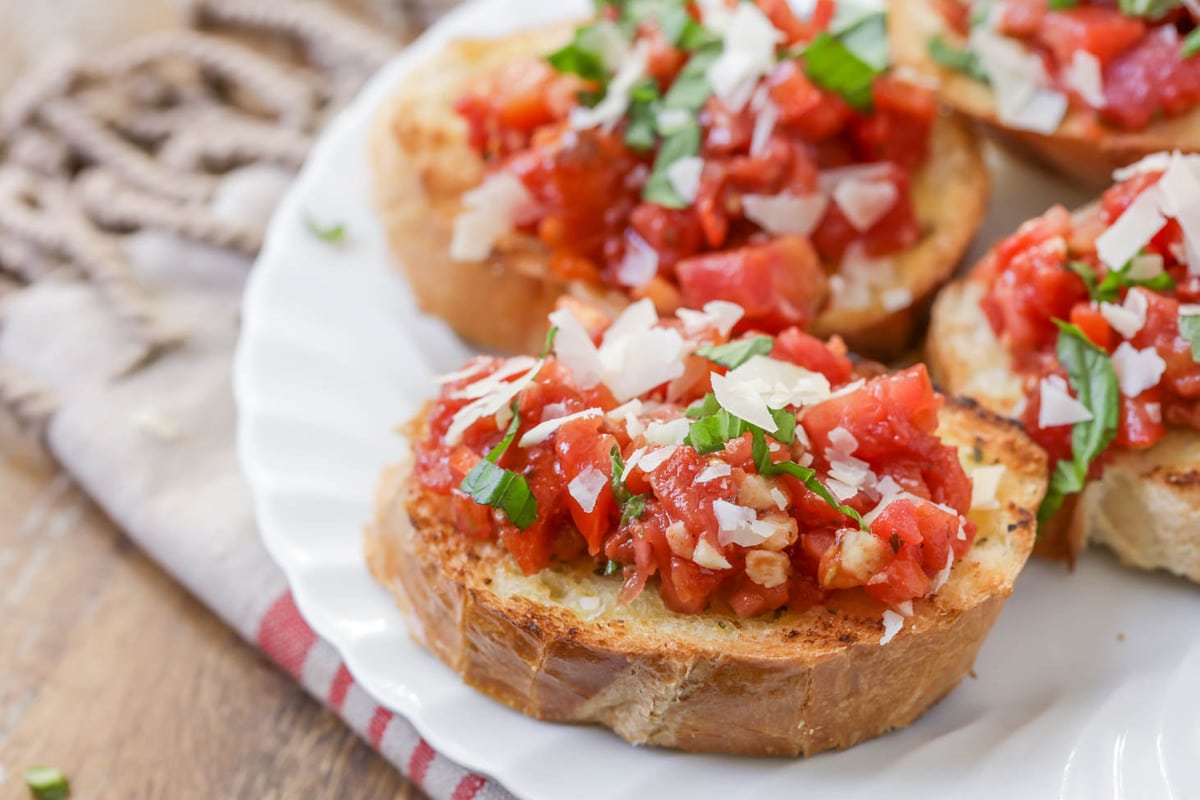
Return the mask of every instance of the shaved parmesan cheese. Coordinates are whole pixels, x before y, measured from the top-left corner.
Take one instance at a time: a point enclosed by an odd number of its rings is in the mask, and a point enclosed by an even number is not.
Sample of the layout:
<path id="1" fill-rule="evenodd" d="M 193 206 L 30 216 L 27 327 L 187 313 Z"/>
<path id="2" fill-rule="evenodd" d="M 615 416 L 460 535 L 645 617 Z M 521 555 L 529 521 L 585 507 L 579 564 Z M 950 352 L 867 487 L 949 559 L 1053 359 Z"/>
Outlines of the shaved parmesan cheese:
<path id="1" fill-rule="evenodd" d="M 989 78 L 996 104 L 998 118 L 1009 126 L 1047 134 L 1053 133 L 1058 127 L 1066 113 L 1068 101 L 1064 94 L 1049 89 L 1049 78 L 1041 57 L 1016 40 L 997 34 L 985 26 L 979 26 L 972 32 L 969 47 L 978 56 L 980 65 Z"/>
<path id="2" fill-rule="evenodd" d="M 872 296 L 877 293 L 881 294 L 892 288 L 896 282 L 895 265 L 889 258 L 869 256 L 860 240 L 851 243 L 844 253 L 839 268 L 839 274 L 832 277 L 830 283 L 833 293 L 835 306 L 848 309 L 867 308 L 871 303 Z"/>
<path id="3" fill-rule="evenodd" d="M 732 373 L 725 375 L 711 373 L 711 383 L 715 398 L 721 407 L 738 418 L 757 426 L 771 434 L 778 428 L 765 401 L 754 387 L 731 377 Z"/>
<path id="4" fill-rule="evenodd" d="M 624 116 L 630 103 L 631 88 L 646 75 L 648 48 L 646 41 L 642 39 L 627 56 L 608 85 L 604 98 L 595 107 L 577 106 L 572 109 L 569 118 L 569 123 L 573 129 L 578 130 L 601 126 L 610 128 L 618 123 Z"/>
<path id="5" fill-rule="evenodd" d="M 464 432 L 477 421 L 507 409 L 515 397 L 531 383 L 542 363 L 538 361 L 522 375 L 510 382 L 502 382 L 491 386 L 488 392 L 479 396 L 458 411 L 452 419 L 444 438 L 446 444 L 452 446 L 459 443 Z"/>
<path id="6" fill-rule="evenodd" d="M 528 371 L 538 363 L 534 358 L 526 356 L 517 356 L 509 359 L 496 370 L 483 378 L 453 392 L 449 396 L 454 399 L 472 399 L 479 398 L 492 393 L 503 386 L 509 378 Z"/>
<path id="7" fill-rule="evenodd" d="M 1038 425 L 1042 428 L 1070 425 L 1095 419 L 1093 413 L 1078 400 L 1069 394 L 1067 385 L 1060 376 L 1052 375 L 1040 380 L 1040 401 Z"/>
<path id="8" fill-rule="evenodd" d="M 831 394 L 828 380 L 823 374 L 805 369 L 789 362 L 757 354 L 726 375 L 735 378 L 738 382 L 752 386 L 771 409 L 813 404 L 827 399 Z"/>
<path id="9" fill-rule="evenodd" d="M 450 251 L 451 258 L 458 262 L 480 261 L 488 257 L 497 241 L 512 230 L 516 221 L 528 216 L 537 203 L 520 179 L 508 172 L 502 171 L 488 176 L 480 186 L 462 195 L 464 209 L 455 219 Z"/>
<path id="10" fill-rule="evenodd" d="M 678 446 L 673 445 L 654 449 L 648 449 L 640 458 L 637 463 L 637 467 L 647 474 L 651 473 L 664 463 L 672 455 L 678 450 Z"/>
<path id="11" fill-rule="evenodd" d="M 911 291 L 904 287 L 897 287 L 886 290 L 882 295 L 882 304 L 885 310 L 891 312 L 906 308 L 912 304 L 913 298 Z"/>
<path id="12" fill-rule="evenodd" d="M 868 463 L 857 458 L 836 453 L 832 451 L 827 451 L 826 456 L 830 463 L 829 474 L 831 478 L 841 482 L 853 490 L 851 494 L 857 493 L 861 488 L 869 488 L 874 485 L 876 478 Z"/>
<path id="13" fill-rule="evenodd" d="M 701 537 L 695 547 L 692 558 L 693 562 L 702 567 L 713 570 L 730 569 L 731 565 L 724 556 L 705 539 Z"/>
<path id="14" fill-rule="evenodd" d="M 478 373 L 491 363 L 490 359 L 486 357 L 478 357 L 473 359 L 464 367 L 456 371 L 436 376 L 432 378 L 432 382 L 439 384 L 451 383 L 469 377 Z"/>
<path id="15" fill-rule="evenodd" d="M 582 411 L 544 421 L 527 431 L 518 441 L 519 447 L 526 447 L 544 442 L 556 431 L 565 424 L 574 420 L 598 417 L 604 412 L 599 408 L 590 408 Z"/>
<path id="16" fill-rule="evenodd" d="M 1002 464 L 997 464 L 978 467 L 970 473 L 972 484 L 971 508 L 982 509 L 994 509 L 999 507 L 997 496 L 1000 481 L 1007 468 Z"/>
<path id="17" fill-rule="evenodd" d="M 839 502 L 844 502 L 858 494 L 860 489 L 831 476 L 826 481 L 826 486 Z"/>
<path id="18" fill-rule="evenodd" d="M 594 509 L 599 496 L 609 481 L 609 476 L 592 466 L 588 466 L 578 475 L 568 483 L 568 492 L 585 513 L 591 513 Z"/>
<path id="19" fill-rule="evenodd" d="M 879 181 L 887 178 L 891 173 L 891 167 L 885 162 L 874 162 L 833 168 L 824 170 L 820 173 L 818 178 L 820 191 L 828 194 L 833 192 L 842 182 L 850 180 L 871 181 Z"/>
<path id="20" fill-rule="evenodd" d="M 1191 316 L 1200 315 L 1200 304 L 1181 304 L 1179 307 L 1179 314 L 1181 317 L 1186 316 Z"/>
<path id="21" fill-rule="evenodd" d="M 627 307 L 608 330 L 599 349 L 599 356 L 603 369 L 603 381 L 619 402 L 639 396 L 682 375 L 684 370 L 685 342 L 677 331 L 656 326 L 658 317 L 653 304 L 649 299 L 643 299 Z"/>
<path id="22" fill-rule="evenodd" d="M 894 605 L 894 610 L 906 618 L 913 616 L 913 601 L 910 599 Z"/>
<path id="23" fill-rule="evenodd" d="M 1129 279 L 1137 281 L 1149 281 L 1164 273 L 1164 259 L 1160 254 L 1146 253 L 1134 257 L 1127 272 Z"/>
<path id="24" fill-rule="evenodd" d="M 1146 296 L 1141 290 L 1135 288 L 1129 291 L 1124 301 L 1121 305 L 1105 302 L 1100 303 L 1100 313 L 1110 325 L 1125 338 L 1132 339 L 1145 325 L 1147 317 L 1148 303 Z"/>
<path id="25" fill-rule="evenodd" d="M 791 523 L 790 518 L 758 520 L 754 509 L 718 499 L 713 502 L 713 509 L 718 521 L 718 539 L 722 546 L 733 544 L 745 547 L 755 547 L 761 545 L 773 536 L 782 533 L 786 536 Z"/>
<path id="26" fill-rule="evenodd" d="M 889 643 L 901 630 L 904 624 L 904 617 L 889 609 L 883 612 L 882 619 L 884 627 L 884 632 L 879 642 L 881 646 Z"/>
<path id="27" fill-rule="evenodd" d="M 1161 211 L 1177 220 L 1183 233 L 1185 260 L 1190 275 L 1200 274 L 1200 158 L 1174 153 L 1171 158 L 1167 168 L 1152 191 L 1157 193 Z"/>
<path id="28" fill-rule="evenodd" d="M 647 442 L 651 444 L 666 445 L 678 445 L 682 444 L 689 431 L 691 420 L 685 417 L 667 421 L 653 421 L 646 425 L 644 434 Z"/>
<path id="29" fill-rule="evenodd" d="M 1166 368 L 1166 364 L 1153 346 L 1138 350 L 1128 342 L 1123 342 L 1111 355 L 1112 365 L 1116 373 L 1122 394 L 1128 397 L 1136 397 L 1148 389 L 1158 385 Z"/>
<path id="30" fill-rule="evenodd" d="M 752 101 L 752 106 L 756 113 L 755 125 L 752 133 L 749 153 L 750 157 L 759 157 L 765 154 L 772 134 L 778 121 L 778 109 L 764 90 L 760 89 Z"/>
<path id="31" fill-rule="evenodd" d="M 1159 190 L 1155 186 L 1139 194 L 1116 221 L 1096 239 L 1097 253 L 1103 263 L 1113 270 L 1120 270 L 1165 226 L 1166 220 L 1159 209 Z"/>
<path id="32" fill-rule="evenodd" d="M 584 389 L 592 388 L 599 383 L 603 375 L 604 367 L 598 350 L 587 331 L 568 308 L 560 308 L 549 315 L 550 323 L 558 329 L 553 347 L 557 360 L 569 368 L 577 384 Z"/>
<path id="33" fill-rule="evenodd" d="M 786 509 L 788 505 L 788 498 L 786 494 L 777 487 L 773 486 L 770 491 L 771 496 L 775 503 L 777 508 L 782 511 Z"/>
<path id="34" fill-rule="evenodd" d="M 808 236 L 814 231 L 828 208 L 829 200 L 825 194 L 795 195 L 785 192 L 780 194 L 772 195 L 749 194 L 742 197 L 742 205 L 745 216 L 768 233 L 780 235 L 790 234 Z"/>
<path id="35" fill-rule="evenodd" d="M 712 328 L 718 330 L 722 336 L 727 336 L 732 329 L 744 314 L 744 310 L 738 305 L 729 301 L 714 300 L 705 304 L 702 311 L 682 308 L 676 312 L 677 316 L 683 323 L 685 332 L 691 336 Z"/>
<path id="36" fill-rule="evenodd" d="M 1112 176 L 1114 181 L 1121 182 L 1145 173 L 1162 171 L 1166 169 L 1171 161 L 1172 155 L 1166 152 L 1157 152 L 1144 157 L 1138 161 L 1114 171 Z"/>
<path id="37" fill-rule="evenodd" d="M 1034 93 L 1031 99 L 1017 114 L 1005 121 L 1014 127 L 1048 135 L 1054 133 L 1060 126 L 1069 106 L 1069 100 L 1065 93 L 1039 88 Z"/>
<path id="38" fill-rule="evenodd" d="M 629 414 L 638 415 L 643 413 L 644 405 L 641 400 L 636 398 L 626 402 L 607 412 L 606 416 L 611 420 L 616 421 L 620 421 Z"/>
<path id="39" fill-rule="evenodd" d="M 833 199 L 851 224 L 860 232 L 867 232 L 895 206 L 899 193 L 894 183 L 889 180 L 864 180 L 857 177 L 841 181 L 833 191 Z"/>
<path id="40" fill-rule="evenodd" d="M 1071 61 L 1063 72 L 1063 77 L 1067 86 L 1075 91 L 1087 104 L 1096 109 L 1104 108 L 1106 104 L 1101 65 L 1095 55 L 1083 49 L 1076 49 Z"/>
<path id="41" fill-rule="evenodd" d="M 676 193 L 686 202 L 690 204 L 694 201 L 699 189 L 704 163 L 701 158 L 694 156 L 688 156 L 677 159 L 667 167 L 666 172 L 669 183 Z"/>
<path id="42" fill-rule="evenodd" d="M 946 563 L 936 574 L 933 579 L 930 591 L 935 594 L 938 591 L 945 585 L 949 578 L 954 561 L 954 553 L 952 548 L 948 548 Z"/>
<path id="43" fill-rule="evenodd" d="M 707 483 L 720 478 L 730 476 L 732 468 L 728 463 L 723 461 L 714 461 L 707 466 L 696 476 L 695 483 Z"/>
<path id="44" fill-rule="evenodd" d="M 652 247 L 634 230 L 630 229 L 625 236 L 625 250 L 624 255 L 616 270 L 616 279 L 622 286 L 635 287 L 643 286 L 657 275 L 659 266 L 659 257 L 657 251 Z"/>
<path id="45" fill-rule="evenodd" d="M 827 437 L 833 449 L 846 455 L 852 455 L 858 447 L 858 441 L 851 432 L 842 426 L 838 426 L 829 431 Z"/>
<path id="46" fill-rule="evenodd" d="M 645 454 L 647 450 L 644 446 L 634 450 L 625 460 L 625 466 L 622 479 L 622 482 L 627 482 L 628 477 L 638 465 L 641 459 Z"/>
<path id="47" fill-rule="evenodd" d="M 566 416 L 568 412 L 565 404 L 560 402 L 547 404 L 543 409 L 541 420 L 543 422 L 559 418 Z"/>
<path id="48" fill-rule="evenodd" d="M 775 61 L 775 48 L 784 37 L 755 3 L 739 3 L 724 25 L 724 47 L 721 54 L 707 69 L 706 76 L 715 96 L 731 111 L 739 113 L 749 100 L 759 79 L 773 68 Z M 710 15 L 705 13 L 706 24 Z"/>
<path id="49" fill-rule="evenodd" d="M 726 533 L 731 533 L 748 524 L 758 517 L 754 509 L 736 504 L 723 499 L 713 500 L 712 507 L 718 523 L 719 531 Z"/>

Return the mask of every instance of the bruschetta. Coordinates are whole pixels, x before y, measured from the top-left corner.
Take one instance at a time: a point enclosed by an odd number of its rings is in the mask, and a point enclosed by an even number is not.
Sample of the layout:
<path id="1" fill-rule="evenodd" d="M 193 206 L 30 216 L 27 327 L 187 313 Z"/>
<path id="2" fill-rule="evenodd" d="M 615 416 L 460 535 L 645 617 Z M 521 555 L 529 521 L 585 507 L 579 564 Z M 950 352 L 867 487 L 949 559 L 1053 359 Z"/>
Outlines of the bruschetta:
<path id="1" fill-rule="evenodd" d="M 743 311 L 721 300 L 661 321 L 648 298 L 632 303 L 603 331 L 590 329 L 566 306 L 552 314 L 551 343 L 540 358 L 481 356 L 445 378 L 439 395 L 408 429 L 413 459 L 383 476 L 365 544 L 371 572 L 396 596 L 413 636 L 479 691 L 537 719 L 603 724 L 631 742 L 695 751 L 790 756 L 846 747 L 909 723 L 954 688 L 967 672 L 1034 545 L 1036 510 L 1045 489 L 1046 456 L 1012 422 L 936 394 L 923 365 L 860 379 L 839 340 L 826 343 L 791 327 L 776 335 L 733 335 Z"/>
<path id="2" fill-rule="evenodd" d="M 1170 0 L 1164 2 L 1009 0 L 970 2 L 963 0 L 893 0 L 888 4 L 893 60 L 937 83 L 939 97 L 946 105 L 982 123 L 1008 144 L 1089 187 L 1105 187 L 1113 171 L 1161 150 L 1200 151 L 1200 36 L 1196 32 L 1195 4 Z"/>
<path id="3" fill-rule="evenodd" d="M 1048 550 L 1071 557 L 1089 541 L 1105 544 L 1128 564 L 1147 569 L 1163 569 L 1200 582 L 1200 304 L 1200 156 L 1158 154 L 1119 172 L 1119 182 L 1097 202 L 1073 214 L 1057 206 L 998 244 L 965 281 L 949 286 L 935 304 L 927 349 L 932 374 L 946 390 L 974 398 L 993 411 L 1017 418 L 1049 454 L 1054 468 L 1041 514 Z"/>
<path id="4" fill-rule="evenodd" d="M 889 70 L 883 12 L 861 13 L 821 0 L 810 19 L 798 19 L 784 1 L 679 3 L 604 3 L 598 17 L 584 25 L 560 25 L 493 40 L 457 41 L 411 73 L 379 113 L 371 140 L 375 198 L 396 260 L 405 269 L 419 303 L 475 344 L 510 352 L 530 352 L 545 334 L 544 319 L 562 294 L 580 294 L 617 310 L 635 299 L 650 298 L 660 313 L 721 299 L 746 308 L 746 326 L 774 332 L 795 324 L 822 336 L 840 334 L 857 352 L 884 359 L 905 350 L 926 322 L 930 297 L 951 275 L 985 212 L 987 178 L 975 137 L 962 119 L 939 112 L 931 91 Z"/>

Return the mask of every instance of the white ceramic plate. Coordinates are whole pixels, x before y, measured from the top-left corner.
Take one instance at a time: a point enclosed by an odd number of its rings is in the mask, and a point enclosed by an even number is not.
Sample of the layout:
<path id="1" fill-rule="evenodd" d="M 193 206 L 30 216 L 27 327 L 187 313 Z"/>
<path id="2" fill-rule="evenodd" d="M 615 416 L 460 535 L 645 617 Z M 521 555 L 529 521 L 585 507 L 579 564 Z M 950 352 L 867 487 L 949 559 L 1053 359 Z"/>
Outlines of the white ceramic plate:
<path id="1" fill-rule="evenodd" d="M 485 0 L 456 11 L 381 73 L 324 137 L 277 215 L 246 295 L 243 333 L 236 364 L 242 463 L 255 497 L 258 520 L 265 543 L 286 573 L 301 611 L 316 631 L 338 648 L 356 679 L 382 703 L 409 717 L 434 747 L 470 768 L 492 775 L 517 794 L 531 798 L 667 796 L 781 797 L 789 796 L 1032 798 L 1200 798 L 1200 590 L 1181 581 L 1123 570 L 1102 554 L 1085 557 L 1072 575 L 1057 565 L 1032 563 L 978 659 L 974 676 L 912 727 L 851 749 L 803 760 L 760 760 L 688 755 L 629 746 L 604 730 L 534 722 L 466 688 L 452 672 L 411 642 L 389 595 L 371 581 L 363 562 L 361 538 L 378 472 L 405 449 L 394 429 L 435 391 L 429 377 L 459 366 L 470 354 L 440 323 L 419 316 L 406 286 L 389 265 L 383 237 L 370 206 L 364 144 L 374 108 L 399 84 L 410 65 L 457 35 L 491 35 L 587 10 L 585 0 L 552 4 L 532 0 Z M 995 197 L 981 246 L 1056 200 L 1071 204 L 1082 198 L 1028 170 L 997 159 Z M 321 224 L 343 223 L 347 242 L 331 246 L 305 231 L 306 216 Z"/>

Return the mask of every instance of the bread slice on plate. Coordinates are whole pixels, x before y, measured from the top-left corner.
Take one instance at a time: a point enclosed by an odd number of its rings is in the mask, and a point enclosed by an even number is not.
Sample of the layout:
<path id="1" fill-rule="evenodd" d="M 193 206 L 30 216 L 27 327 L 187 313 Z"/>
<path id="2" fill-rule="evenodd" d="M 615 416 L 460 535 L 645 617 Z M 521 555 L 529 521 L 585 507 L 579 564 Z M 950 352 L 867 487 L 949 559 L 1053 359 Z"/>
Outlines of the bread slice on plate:
<path id="1" fill-rule="evenodd" d="M 966 48 L 966 40 L 950 28 L 939 10 L 937 0 L 890 0 L 889 5 L 889 36 L 894 61 L 937 83 L 939 99 L 947 106 L 981 124 L 1002 143 L 1017 153 L 1028 156 L 1084 186 L 1097 189 L 1104 187 L 1114 170 L 1137 161 L 1150 154 L 1165 150 L 1200 151 L 1200 108 L 1167 118 L 1159 117 L 1142 130 L 1122 130 L 1097 123 L 1094 113 L 1071 106 L 1053 133 L 1043 133 L 1003 123 L 998 113 L 995 95 L 987 83 L 936 62 L 930 53 L 930 43 L 939 38 L 955 49 Z"/>
<path id="2" fill-rule="evenodd" d="M 1039 553 L 1072 559 L 1089 541 L 1108 547 L 1126 564 L 1143 569 L 1160 569 L 1200 582 L 1200 432 L 1168 414 L 1163 435 L 1151 444 L 1136 449 L 1114 445 L 1104 454 L 1099 477 L 1093 470 L 1081 492 L 1068 495 L 1059 510 L 1042 524 Z M 1002 336 L 997 335 L 981 307 L 988 290 L 994 251 L 964 280 L 948 285 L 935 302 L 926 350 L 929 367 L 936 382 L 947 391 L 977 400 L 983 407 L 1006 416 L 1022 417 L 1027 403 L 1026 381 L 1016 369 L 1013 355 Z M 1090 230 L 1093 238 L 1102 211 L 1098 203 L 1077 211 L 1071 218 L 1074 230 Z M 1102 313 L 1122 324 L 1121 301 L 1115 298 Z M 1109 345 L 1110 354 L 1129 340 L 1114 329 Z M 1089 258 L 1086 244 L 1073 243 L 1075 258 Z M 1135 337 L 1132 349 L 1146 355 L 1146 342 Z M 1026 425 L 1040 425 L 1026 414 Z M 1125 292 L 1142 292 L 1148 289 L 1136 288 Z M 1194 156 L 1178 163 L 1195 162 Z M 1157 169 L 1168 163 L 1164 156 Z M 1181 267 L 1171 266 L 1177 276 Z"/>
<path id="3" fill-rule="evenodd" d="M 450 258 L 454 222 L 463 209 L 462 195 L 480 186 L 485 176 L 485 163 L 468 142 L 468 125 L 453 109 L 454 102 L 476 78 L 514 60 L 549 53 L 571 40 L 572 25 L 559 25 L 497 39 L 456 41 L 413 71 L 379 111 L 370 140 L 370 156 L 374 177 L 374 197 L 396 262 L 404 270 L 422 309 L 443 319 L 469 342 L 510 353 L 534 351 L 545 333 L 545 318 L 561 294 L 577 293 L 617 310 L 630 301 L 630 294 L 599 283 L 567 282 L 550 273 L 547 249 L 538 237 L 514 231 L 497 240 L 488 259 L 464 263 Z M 819 336 L 840 335 L 857 352 L 885 360 L 904 352 L 924 327 L 933 293 L 950 277 L 966 249 L 985 212 L 988 183 L 977 140 L 963 118 L 941 114 L 933 124 L 928 159 L 912 180 L 911 190 L 921 238 L 914 246 L 891 255 L 894 278 L 888 285 L 870 287 L 868 298 L 841 299 L 837 294 L 812 325 Z M 835 265 L 824 265 L 831 275 Z"/>
<path id="4" fill-rule="evenodd" d="M 522 570 L 509 546 L 530 532 L 515 530 L 498 511 L 481 523 L 462 496 L 430 489 L 427 480 L 441 474 L 428 453 L 447 424 L 446 412 L 435 404 L 409 425 L 426 483 L 411 475 L 411 462 L 387 469 L 377 489 L 375 518 L 366 531 L 366 555 L 372 575 L 395 595 L 414 638 L 480 692 L 539 720 L 602 724 L 632 743 L 704 752 L 789 756 L 843 748 L 911 723 L 955 687 L 967 673 L 1034 545 L 1035 511 L 1045 490 L 1045 455 L 1014 424 L 967 402 L 948 401 L 923 422 L 940 443 L 903 469 L 964 473 L 966 517 L 942 504 L 953 524 L 941 533 L 949 543 L 956 527 L 963 546 L 912 599 L 884 605 L 872 593 L 884 572 L 848 542 L 865 535 L 890 558 L 909 545 L 879 529 L 879 511 L 864 511 L 866 535 L 847 517 L 828 517 L 832 496 L 801 509 L 803 490 L 776 483 L 768 494 L 760 475 L 747 475 L 739 488 L 716 488 L 761 509 L 741 532 L 791 528 L 791 539 L 736 538 L 709 546 L 726 524 L 713 500 L 714 528 L 694 530 L 669 511 L 731 472 L 711 456 L 704 473 L 684 478 L 691 440 L 661 447 L 652 467 L 643 435 L 662 441 L 673 415 L 656 391 L 640 399 L 651 417 L 623 423 L 641 426 L 625 445 L 628 471 L 643 452 L 637 468 L 654 471 L 644 516 L 629 523 L 618 507 L 605 519 L 614 538 L 623 530 L 655 547 L 650 526 L 666 526 L 670 567 L 736 586 L 738 568 L 755 583 L 770 584 L 753 572 L 752 561 L 787 556 L 799 571 L 797 548 L 809 546 L 808 531 L 829 531 L 817 578 L 824 590 L 794 605 L 789 593 L 762 613 L 737 614 L 717 598 L 678 612 L 658 572 L 628 598 L 636 567 L 604 569 L 604 555 L 622 552 L 606 537 L 604 547 L 570 557 L 550 556 L 541 569 Z M 546 479 L 548 453 L 577 452 L 578 431 L 557 440 L 583 418 L 620 438 L 619 426 L 578 412 L 518 471 L 533 481 Z M 881 509 L 905 494 L 888 496 L 886 463 L 877 482 L 837 494 L 864 509 Z M 851 384 L 824 403 L 836 403 L 891 376 Z M 580 541 L 588 535 L 564 521 L 556 541 Z M 471 440 L 470 449 L 485 453 L 500 431 Z M 715 457 L 729 459 L 746 440 L 735 435 Z M 910 386 L 929 385 L 922 367 L 905 374 Z M 555 462 L 552 481 L 567 482 L 565 462 Z M 813 427 L 819 404 L 801 414 L 801 424 Z M 829 434 L 831 443 L 855 438 L 837 427 Z M 527 441 L 529 426 L 523 421 L 513 442 Z M 756 362 L 758 370 L 780 368 L 771 358 Z M 825 449 L 832 475 L 841 457 Z M 500 539 L 485 532 L 490 523 L 502 526 Z M 679 494 L 663 487 L 681 479 Z M 837 574 L 859 575 L 843 585 Z M 677 548 L 676 536 L 696 543 Z"/>

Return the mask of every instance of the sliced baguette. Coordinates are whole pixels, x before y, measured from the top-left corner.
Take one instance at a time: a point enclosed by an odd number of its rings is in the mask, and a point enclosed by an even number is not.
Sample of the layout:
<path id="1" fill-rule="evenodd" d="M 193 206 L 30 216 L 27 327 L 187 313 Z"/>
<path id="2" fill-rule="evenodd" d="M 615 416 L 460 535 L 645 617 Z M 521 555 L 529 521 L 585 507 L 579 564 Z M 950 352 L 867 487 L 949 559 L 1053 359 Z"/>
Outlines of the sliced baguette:
<path id="1" fill-rule="evenodd" d="M 1116 450 L 1107 458 L 1102 478 L 1091 482 L 1044 527 L 1038 549 L 1047 555 L 1072 557 L 1090 541 L 1108 546 L 1126 564 L 1145 569 L 1163 569 L 1200 583 L 1200 432 L 1173 426 L 1162 440 L 1146 451 Z M 1021 381 L 1013 371 L 1011 356 L 993 332 L 979 306 L 987 288 L 980 281 L 966 280 L 949 285 L 935 302 L 926 352 L 932 377 L 947 391 L 976 399 L 986 408 L 1003 415 L 1012 415 L 1023 395 Z"/>
<path id="2" fill-rule="evenodd" d="M 474 77 L 515 59 L 551 51 L 570 38 L 572 26 L 555 26 L 497 40 L 459 40 L 413 71 L 377 115 L 369 145 L 374 182 L 374 202 L 382 218 L 394 258 L 407 275 L 421 308 L 449 323 L 461 336 L 481 346 L 512 352 L 533 352 L 544 337 L 546 317 L 560 294 L 571 291 L 590 296 L 603 293 L 606 305 L 621 306 L 627 296 L 595 286 L 569 286 L 548 274 L 546 250 L 537 237 L 520 234 L 505 236 L 485 262 L 459 263 L 449 257 L 449 244 L 463 194 L 479 185 L 484 176 L 484 163 L 468 144 L 466 125 L 451 107 Z M 932 294 L 951 276 L 984 215 L 988 188 L 987 175 L 975 136 L 961 118 L 942 116 L 934 126 L 928 163 L 913 181 L 913 197 L 924 235 L 918 244 L 896 257 L 897 289 L 907 289 L 912 303 L 888 311 L 879 291 L 873 292 L 868 308 L 831 307 L 815 322 L 814 331 L 821 336 L 840 334 L 855 351 L 884 360 L 903 352 L 924 327 Z"/>
<path id="3" fill-rule="evenodd" d="M 965 403 L 943 409 L 939 435 L 958 446 L 966 470 L 988 463 L 1005 464 L 996 510 L 971 512 L 980 529 L 974 546 L 936 595 L 914 603 L 914 614 L 889 644 L 881 645 L 883 608 L 860 591 L 837 593 L 829 605 L 798 613 L 742 620 L 711 611 L 696 615 L 677 615 L 664 607 L 653 584 L 626 608 L 615 604 L 621 578 L 598 576 L 589 570 L 555 568 L 525 578 L 500 546 L 472 540 L 454 530 L 443 498 L 415 490 L 402 466 L 387 470 L 378 489 L 375 520 L 367 529 L 366 550 L 372 575 L 395 594 L 414 637 L 476 689 L 528 715 L 545 720 L 603 724 L 630 742 L 693 751 L 792 756 L 845 747 L 910 723 L 955 687 L 971 668 L 978 648 L 995 620 L 1034 544 L 1034 510 L 1045 491 L 1045 456 L 1012 424 Z"/>
<path id="4" fill-rule="evenodd" d="M 1113 171 L 1155 152 L 1178 150 L 1185 152 L 1200 152 L 1200 108 L 1179 116 L 1157 120 L 1142 131 L 1123 131 L 1099 126 L 1091 114 L 1074 109 L 1069 110 L 1058 130 L 1048 135 L 1006 126 L 999 120 L 993 94 L 988 85 L 935 62 L 929 54 L 928 43 L 937 35 L 957 46 L 965 46 L 963 39 L 949 28 L 931 0 L 892 0 L 889 4 L 889 36 L 894 61 L 938 82 L 938 98 L 947 106 L 982 124 L 998 141 L 1019 154 L 1027 156 L 1089 188 L 1100 189 L 1109 185 Z"/>

